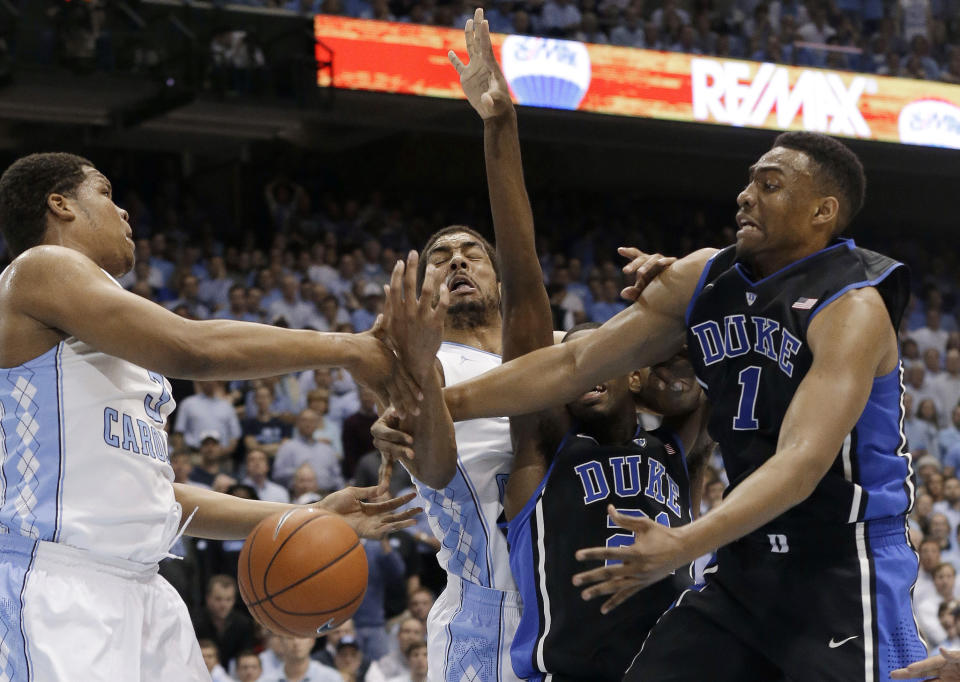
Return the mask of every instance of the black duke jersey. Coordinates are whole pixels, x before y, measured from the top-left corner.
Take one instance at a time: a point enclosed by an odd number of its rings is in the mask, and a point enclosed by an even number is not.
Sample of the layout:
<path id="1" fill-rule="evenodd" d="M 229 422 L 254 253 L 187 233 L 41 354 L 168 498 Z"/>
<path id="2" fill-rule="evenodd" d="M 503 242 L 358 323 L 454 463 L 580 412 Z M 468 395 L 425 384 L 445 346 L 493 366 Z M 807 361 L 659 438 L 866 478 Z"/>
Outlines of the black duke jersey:
<path id="1" fill-rule="evenodd" d="M 852 240 L 837 239 L 826 248 L 761 279 L 755 278 L 745 264 L 736 261 L 735 246 L 720 251 L 707 263 L 687 312 L 688 340 L 691 361 L 713 407 L 709 431 L 720 447 L 731 486 L 735 486 L 775 453 L 781 424 L 796 390 L 811 366 L 813 357 L 807 341 L 807 327 L 820 311 L 847 291 L 872 285 L 884 299 L 894 329 L 898 328 L 910 292 L 907 267 L 880 254 L 856 247 Z M 867 405 L 826 476 L 808 499 L 782 516 L 778 522 L 811 521 L 849 523 L 904 514 L 913 504 L 910 457 L 903 452 L 901 368 L 885 376 L 876 378 Z M 863 338 L 863 344 L 876 343 L 875 339 Z"/>
<path id="2" fill-rule="evenodd" d="M 650 629 L 690 581 L 687 568 L 645 589 L 608 615 L 600 615 L 601 599 L 585 603 L 571 581 L 574 574 L 598 566 L 599 562 L 577 562 L 574 552 L 585 547 L 629 545 L 633 540 L 632 532 L 614 525 L 606 510 L 610 503 L 622 512 L 647 517 L 668 527 L 691 522 L 688 472 L 682 447 L 672 433 L 662 429 L 648 433 L 639 428 L 630 444 L 603 447 L 588 435 L 571 432 L 562 442 L 541 484 L 522 510 L 507 526 L 511 568 L 523 601 L 522 618 L 511 648 L 512 666 L 519 677 L 530 680 L 620 680 Z"/>

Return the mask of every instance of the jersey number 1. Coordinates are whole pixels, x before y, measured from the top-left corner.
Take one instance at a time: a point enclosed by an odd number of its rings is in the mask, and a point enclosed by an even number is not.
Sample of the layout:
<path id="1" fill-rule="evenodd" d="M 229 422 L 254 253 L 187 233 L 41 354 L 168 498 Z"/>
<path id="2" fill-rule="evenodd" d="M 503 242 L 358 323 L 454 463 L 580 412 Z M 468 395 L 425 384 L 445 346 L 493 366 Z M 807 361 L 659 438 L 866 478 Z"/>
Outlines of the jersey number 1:
<path id="1" fill-rule="evenodd" d="M 755 415 L 755 411 L 761 371 L 761 366 L 748 366 L 738 374 L 738 381 L 741 387 L 741 392 L 737 414 L 733 419 L 733 430 L 756 430 L 759 425 Z"/>

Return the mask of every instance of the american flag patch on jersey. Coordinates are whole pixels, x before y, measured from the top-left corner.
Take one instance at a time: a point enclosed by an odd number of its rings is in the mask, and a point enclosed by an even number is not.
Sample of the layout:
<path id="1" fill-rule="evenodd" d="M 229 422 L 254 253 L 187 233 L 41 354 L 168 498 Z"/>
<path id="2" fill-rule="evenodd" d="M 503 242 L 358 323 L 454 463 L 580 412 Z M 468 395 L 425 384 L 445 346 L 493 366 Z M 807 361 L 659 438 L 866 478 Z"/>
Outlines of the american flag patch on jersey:
<path id="1" fill-rule="evenodd" d="M 674 455 L 676 454 L 676 450 L 669 444 L 665 443 L 663 443 L 664 450 L 670 455 Z"/>
<path id="2" fill-rule="evenodd" d="M 794 302 L 791 307 L 794 309 L 804 310 L 808 310 L 812 308 L 818 301 L 818 299 L 814 299 L 803 297 L 801 297 Z"/>

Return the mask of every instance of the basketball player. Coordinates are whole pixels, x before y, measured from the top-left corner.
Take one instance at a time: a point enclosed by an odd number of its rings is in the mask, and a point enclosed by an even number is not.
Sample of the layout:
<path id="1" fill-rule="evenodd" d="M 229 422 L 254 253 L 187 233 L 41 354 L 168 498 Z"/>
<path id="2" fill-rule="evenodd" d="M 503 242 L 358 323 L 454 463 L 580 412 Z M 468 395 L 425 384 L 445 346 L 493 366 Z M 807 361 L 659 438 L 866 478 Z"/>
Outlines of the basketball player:
<path id="1" fill-rule="evenodd" d="M 642 586 L 652 584 L 701 555 L 719 550 L 704 590 L 687 593 L 655 627 L 627 675 L 627 680 L 764 680 L 769 679 L 878 680 L 925 653 L 910 609 L 910 592 L 917 575 L 918 559 L 908 542 L 905 515 L 914 501 L 911 456 L 903 451 L 900 366 L 895 334 L 909 293 L 906 267 L 839 237 L 862 206 L 865 182 L 859 159 L 841 143 L 819 134 L 786 133 L 750 168 L 748 184 L 738 196 L 737 243 L 718 252 L 707 248 L 681 259 L 650 284 L 633 305 L 588 336 L 527 354 L 474 380 L 444 389 L 446 404 L 455 420 L 528 413 L 573 400 L 589 387 L 671 356 L 686 338 L 696 373 L 714 407 L 709 432 L 721 448 L 731 485 L 724 500 L 710 514 L 677 529 L 609 510 L 614 525 L 635 531 L 634 545 L 580 551 L 578 559 L 624 562 L 587 571 L 574 579 L 587 599 L 612 594 L 602 608 L 607 613 Z M 485 21 L 479 28 L 480 50 L 492 52 Z M 722 656 L 690 656 L 696 650 L 724 652 Z"/>
<path id="2" fill-rule="evenodd" d="M 0 652 L 0 678 L 22 682 L 82 679 L 86 681 L 149 680 L 210 680 L 184 604 L 171 586 L 157 574 L 158 566 L 188 522 L 191 536 L 222 540 L 243 539 L 259 520 L 290 505 L 251 501 L 173 482 L 164 425 L 174 406 L 165 374 L 196 380 L 262 377 L 328 365 L 342 365 L 386 398 L 409 402 L 417 388 L 396 365 L 393 353 L 373 334 L 323 334 L 234 321 L 191 322 L 121 288 L 115 279 L 133 268 L 134 248 L 127 213 L 114 204 L 109 181 L 89 161 L 69 154 L 39 154 L 19 159 L 0 176 L 0 229 L 15 259 L 0 277 L 0 497 Z M 377 537 L 412 523 L 407 514 L 390 513 L 409 497 L 369 505 L 379 489 L 344 489 L 316 506 L 342 515 L 360 535 Z"/>
<path id="3" fill-rule="evenodd" d="M 692 379 L 677 396 L 670 388 L 678 383 L 670 365 L 656 368 L 657 374 L 636 372 L 601 383 L 561 409 L 541 413 L 538 427 L 516 441 L 515 474 L 508 480 L 505 506 L 511 567 L 523 600 L 522 619 L 511 648 L 514 671 L 525 680 L 619 682 L 654 623 L 692 581 L 691 566 L 685 566 L 627 600 L 623 608 L 610 615 L 602 615 L 597 605 L 580 600 L 571 578 L 579 569 L 573 555 L 577 549 L 597 544 L 616 546 L 632 542 L 632 534 L 610 524 L 606 508 L 610 504 L 625 514 L 652 519 L 671 528 L 692 521 L 691 481 L 698 479 L 708 453 L 698 440 L 708 411 L 700 389 Z M 652 385 L 666 379 L 668 388 L 644 390 L 646 396 L 678 403 L 682 409 L 652 433 L 639 426 L 632 389 L 645 379 Z M 567 342 L 591 333 L 600 324 L 588 323 L 572 328 L 563 341 Z"/>

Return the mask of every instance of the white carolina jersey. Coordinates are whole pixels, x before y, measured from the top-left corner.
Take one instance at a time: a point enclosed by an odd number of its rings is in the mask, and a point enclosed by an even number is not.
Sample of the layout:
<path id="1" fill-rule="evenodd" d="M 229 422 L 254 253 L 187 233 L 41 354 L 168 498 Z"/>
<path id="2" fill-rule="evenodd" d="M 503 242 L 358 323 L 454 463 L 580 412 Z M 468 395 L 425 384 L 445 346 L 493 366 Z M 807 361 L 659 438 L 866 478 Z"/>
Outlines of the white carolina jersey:
<path id="1" fill-rule="evenodd" d="M 63 544 L 137 562 L 152 563 L 164 558 L 176 535 L 182 512 L 174 497 L 164 422 L 174 407 L 169 384 L 163 376 L 98 351 L 71 337 L 23 365 L 0 370 L 0 532 Z"/>
<path id="2" fill-rule="evenodd" d="M 442 545 L 437 555 L 440 565 L 451 574 L 482 587 L 508 591 L 516 591 L 509 564 L 509 555 L 505 537 L 496 524 L 503 509 L 503 496 L 513 457 L 508 417 L 477 419 L 455 423 L 455 433 L 458 452 L 456 473 L 446 488 L 439 490 L 432 489 L 419 481 L 414 481 L 426 502 L 426 513 L 433 532 Z M 460 344 L 444 342 L 438 353 L 447 387 L 480 375 L 500 365 L 500 356 Z"/>

